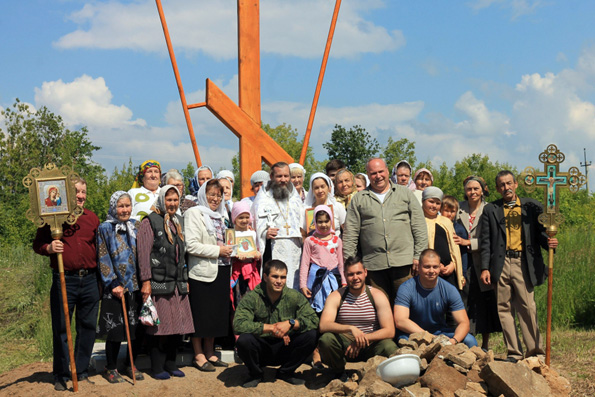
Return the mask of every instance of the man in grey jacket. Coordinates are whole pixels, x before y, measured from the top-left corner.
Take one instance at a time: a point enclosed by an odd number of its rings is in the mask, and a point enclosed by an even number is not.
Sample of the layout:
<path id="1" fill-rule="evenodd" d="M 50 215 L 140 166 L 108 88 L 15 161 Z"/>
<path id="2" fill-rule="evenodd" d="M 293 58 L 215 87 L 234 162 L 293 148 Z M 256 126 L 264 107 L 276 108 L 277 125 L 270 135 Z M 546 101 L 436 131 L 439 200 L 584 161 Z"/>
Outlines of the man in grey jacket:
<path id="1" fill-rule="evenodd" d="M 428 247 L 427 228 L 422 209 L 412 191 L 402 186 L 390 182 L 388 168 L 384 160 L 380 158 L 371 158 L 365 166 L 371 184 L 353 197 L 347 211 L 345 230 L 343 237 L 343 258 L 355 256 L 359 252 L 368 271 L 367 283 L 384 291 L 387 295 L 390 302 L 394 302 L 399 286 L 411 277 L 412 270 L 416 270 L 420 253 Z"/>

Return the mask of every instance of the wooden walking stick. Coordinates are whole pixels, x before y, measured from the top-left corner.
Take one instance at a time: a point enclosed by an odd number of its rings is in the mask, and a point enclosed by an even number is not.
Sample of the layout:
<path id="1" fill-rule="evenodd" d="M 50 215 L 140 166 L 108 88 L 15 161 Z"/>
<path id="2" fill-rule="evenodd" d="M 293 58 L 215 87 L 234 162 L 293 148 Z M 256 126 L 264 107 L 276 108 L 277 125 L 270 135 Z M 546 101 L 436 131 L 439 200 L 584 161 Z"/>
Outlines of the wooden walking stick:
<path id="1" fill-rule="evenodd" d="M 52 163 L 47 163 L 42 169 L 32 168 L 27 176 L 23 178 L 23 185 L 29 189 L 30 207 L 26 214 L 27 218 L 31 220 L 39 228 L 49 225 L 52 239 L 57 240 L 61 239 L 63 235 L 62 224 L 74 225 L 79 217 L 83 212 L 83 208 L 77 205 L 75 184 L 80 180 L 79 175 L 67 166 L 59 167 Z M 78 383 L 72 338 L 64 269 L 62 254 L 56 252 L 60 279 L 64 318 L 66 328 L 70 365 L 74 392 L 78 392 Z"/>
<path id="2" fill-rule="evenodd" d="M 122 302 L 122 307 L 126 332 L 128 348 L 128 351 L 130 359 L 130 363 L 132 371 L 132 377 L 134 386 L 136 384 L 135 369 L 133 358 L 132 348 L 128 321 L 127 310 L 125 300 L 125 294 L 127 290 L 124 290 L 121 300 Z"/>
<path id="3" fill-rule="evenodd" d="M 528 192 L 534 191 L 536 187 L 545 187 L 545 211 L 539 216 L 538 221 L 545 227 L 548 238 L 554 238 L 558 231 L 558 226 L 562 223 L 564 219 L 563 215 L 559 212 L 559 203 L 558 198 L 559 188 L 568 188 L 572 193 L 576 193 L 579 189 L 586 181 L 585 175 L 581 174 L 577 167 L 571 167 L 568 172 L 559 172 L 559 164 L 565 160 L 565 155 L 559 151 L 556 145 L 551 144 L 539 155 L 539 159 L 544 165 L 544 172 L 536 172 L 534 168 L 530 167 L 525 168 L 521 175 L 521 179 L 524 183 L 525 187 Z M 552 297 L 553 295 L 553 277 L 554 249 L 549 246 L 548 253 L 548 282 L 547 305 L 546 351 L 546 364 L 550 366 L 551 352 Z"/>

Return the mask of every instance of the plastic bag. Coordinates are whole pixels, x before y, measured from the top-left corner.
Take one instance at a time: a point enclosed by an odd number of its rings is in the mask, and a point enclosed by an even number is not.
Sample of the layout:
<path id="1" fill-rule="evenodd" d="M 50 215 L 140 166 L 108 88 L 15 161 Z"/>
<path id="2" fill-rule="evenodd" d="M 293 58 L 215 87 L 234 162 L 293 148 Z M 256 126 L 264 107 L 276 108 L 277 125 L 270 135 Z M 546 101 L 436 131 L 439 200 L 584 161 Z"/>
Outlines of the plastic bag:
<path id="1" fill-rule="evenodd" d="M 143 305 L 140 311 L 139 319 L 143 325 L 148 326 L 155 326 L 161 323 L 160 322 L 156 308 L 150 296 L 149 296 Z"/>

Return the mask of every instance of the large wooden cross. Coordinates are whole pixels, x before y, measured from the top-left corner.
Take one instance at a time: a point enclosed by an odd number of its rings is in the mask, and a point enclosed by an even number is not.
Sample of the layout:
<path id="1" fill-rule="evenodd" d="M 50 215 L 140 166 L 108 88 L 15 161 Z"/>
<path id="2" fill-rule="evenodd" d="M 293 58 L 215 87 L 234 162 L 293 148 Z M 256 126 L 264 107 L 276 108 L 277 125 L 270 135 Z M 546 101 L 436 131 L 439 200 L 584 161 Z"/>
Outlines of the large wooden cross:
<path id="1" fill-rule="evenodd" d="M 554 144 L 550 144 L 539 156 L 539 160 L 544 164 L 544 172 L 538 172 L 532 167 L 525 168 L 521 175 L 521 180 L 524 184 L 527 191 L 532 192 L 538 187 L 545 189 L 545 194 L 544 201 L 546 204 L 545 211 L 539 216 L 538 221 L 543 224 L 549 237 L 553 237 L 557 234 L 558 226 L 562 223 L 564 219 L 563 215 L 559 213 L 559 208 L 558 191 L 562 188 L 567 188 L 575 194 L 586 181 L 585 175 L 581 174 L 577 167 L 571 167 L 568 172 L 560 172 L 559 165 L 565 160 L 565 156 Z M 547 312 L 546 351 L 546 364 L 550 366 L 551 344 L 551 323 L 553 280 L 553 264 L 554 252 L 553 248 L 549 248 Z"/>
<path id="2" fill-rule="evenodd" d="M 206 79 L 206 101 L 193 104 L 187 103 L 161 2 L 161 0 L 155 0 L 160 18 L 178 89 L 197 165 L 202 165 L 189 112 L 190 109 L 206 107 L 239 138 L 239 151 L 241 194 L 243 198 L 252 194 L 250 180 L 252 173 L 262 168 L 262 161 L 269 165 L 281 161 L 291 163 L 295 160 L 261 128 L 260 63 L 259 0 L 237 0 L 238 30 L 238 72 L 239 104 L 237 105 L 228 97 L 210 80 Z M 316 108 L 341 2 L 341 0 L 336 0 L 334 11 L 318 80 L 299 162 L 304 164 Z"/>

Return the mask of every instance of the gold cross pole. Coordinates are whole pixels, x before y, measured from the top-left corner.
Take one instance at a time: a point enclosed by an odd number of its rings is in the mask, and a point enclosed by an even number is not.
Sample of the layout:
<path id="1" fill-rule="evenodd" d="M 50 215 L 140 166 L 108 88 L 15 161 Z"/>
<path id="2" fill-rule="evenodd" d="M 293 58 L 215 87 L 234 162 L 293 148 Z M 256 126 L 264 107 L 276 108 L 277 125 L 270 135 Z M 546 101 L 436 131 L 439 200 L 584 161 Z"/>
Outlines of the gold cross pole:
<path id="1" fill-rule="evenodd" d="M 568 172 L 559 172 L 559 165 L 565 160 L 565 156 L 554 144 L 550 144 L 539 156 L 539 160 L 544 164 L 544 172 L 537 172 L 533 167 L 527 167 L 521 174 L 521 179 L 525 186 L 526 192 L 532 192 L 538 187 L 545 187 L 545 211 L 539 216 L 538 220 L 546 229 L 547 234 L 551 239 L 557 234 L 559 225 L 564 221 L 563 215 L 559 211 L 559 199 L 558 194 L 560 188 L 568 188 L 572 193 L 576 193 L 579 189 L 586 181 L 585 175 L 581 174 L 577 167 L 571 167 Z M 552 303 L 553 279 L 553 266 L 554 252 L 553 248 L 549 248 L 548 253 L 548 284 L 547 307 L 546 354 L 546 364 L 550 366 L 551 340 L 551 325 Z"/>
<path id="2" fill-rule="evenodd" d="M 76 204 L 76 192 L 75 183 L 79 181 L 79 175 L 67 166 L 59 167 L 52 163 L 47 163 L 42 170 L 33 167 L 27 176 L 23 178 L 23 185 L 29 189 L 30 208 L 25 215 L 39 228 L 50 225 L 51 237 L 55 240 L 61 239 L 63 235 L 62 225 L 66 223 L 70 225 L 75 224 L 78 218 L 83 212 L 83 208 Z M 70 365 L 74 392 L 78 392 L 78 384 L 71 330 L 62 253 L 57 253 L 58 268 L 60 279 L 62 300 L 70 361 Z"/>

